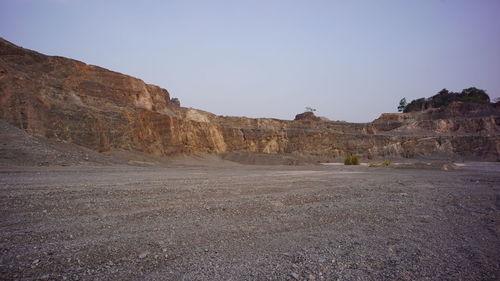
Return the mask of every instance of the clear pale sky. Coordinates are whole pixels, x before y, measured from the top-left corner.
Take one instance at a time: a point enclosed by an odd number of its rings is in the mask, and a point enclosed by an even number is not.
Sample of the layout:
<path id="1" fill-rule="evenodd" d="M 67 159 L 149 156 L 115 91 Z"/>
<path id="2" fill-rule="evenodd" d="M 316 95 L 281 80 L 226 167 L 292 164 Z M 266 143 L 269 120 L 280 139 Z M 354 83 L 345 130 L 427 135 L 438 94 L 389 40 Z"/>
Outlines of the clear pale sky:
<path id="1" fill-rule="evenodd" d="M 219 1 L 99 0 L 0 0 L 0 36 L 18 45 L 50 55 L 69 57 L 136 77 L 169 90 L 172 97 L 178 97 L 183 106 L 197 108 L 223 115 L 292 119 L 307 106 L 317 109 L 317 114 L 331 119 L 358 122 L 372 121 L 383 112 L 395 112 L 401 97 L 412 99 L 431 96 L 443 88 L 456 91 L 472 86 L 485 89 L 492 99 L 500 96 L 500 0 L 340 0 L 336 1 L 294 0 L 283 1 L 263 0 Z"/>

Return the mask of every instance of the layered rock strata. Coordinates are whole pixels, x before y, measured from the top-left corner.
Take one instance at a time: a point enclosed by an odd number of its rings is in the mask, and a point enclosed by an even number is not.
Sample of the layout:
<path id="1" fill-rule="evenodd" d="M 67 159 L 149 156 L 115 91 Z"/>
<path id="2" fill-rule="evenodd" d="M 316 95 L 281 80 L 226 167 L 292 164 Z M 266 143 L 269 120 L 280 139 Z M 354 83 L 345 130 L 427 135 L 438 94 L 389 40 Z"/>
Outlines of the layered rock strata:
<path id="1" fill-rule="evenodd" d="M 183 153 L 217 153 L 240 151 L 281 154 L 297 154 L 314 156 L 324 162 L 343 156 L 345 152 L 356 153 L 368 158 L 387 157 L 473 157 L 489 160 L 500 160 L 500 111 L 497 105 L 473 105 L 455 102 L 446 108 L 402 114 L 384 114 L 374 122 L 358 124 L 343 122 L 315 120 L 290 121 L 264 118 L 223 117 L 199 110 L 180 107 L 177 99 L 171 99 L 168 91 L 132 77 L 66 58 L 48 56 L 16 46 L 4 40 L 0 40 L 0 118 L 34 135 L 71 142 L 98 151 L 107 151 L 115 149 L 135 150 L 155 155 L 167 155 Z"/>

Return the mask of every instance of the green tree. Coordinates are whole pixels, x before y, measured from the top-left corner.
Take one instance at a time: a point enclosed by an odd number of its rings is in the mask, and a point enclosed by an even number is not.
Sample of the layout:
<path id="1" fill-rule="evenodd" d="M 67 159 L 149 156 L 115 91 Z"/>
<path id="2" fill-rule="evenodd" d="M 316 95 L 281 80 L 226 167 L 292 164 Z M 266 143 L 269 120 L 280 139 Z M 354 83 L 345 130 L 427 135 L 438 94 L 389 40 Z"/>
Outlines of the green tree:
<path id="1" fill-rule="evenodd" d="M 475 100 L 484 103 L 490 103 L 490 99 L 488 95 L 485 90 L 480 89 L 473 87 L 472 87 L 462 90 L 461 94 L 462 98 L 465 97 L 470 99 L 473 101 Z"/>
<path id="2" fill-rule="evenodd" d="M 403 112 L 407 105 L 407 103 L 406 98 L 402 98 L 399 103 L 398 110 L 398 112 Z"/>

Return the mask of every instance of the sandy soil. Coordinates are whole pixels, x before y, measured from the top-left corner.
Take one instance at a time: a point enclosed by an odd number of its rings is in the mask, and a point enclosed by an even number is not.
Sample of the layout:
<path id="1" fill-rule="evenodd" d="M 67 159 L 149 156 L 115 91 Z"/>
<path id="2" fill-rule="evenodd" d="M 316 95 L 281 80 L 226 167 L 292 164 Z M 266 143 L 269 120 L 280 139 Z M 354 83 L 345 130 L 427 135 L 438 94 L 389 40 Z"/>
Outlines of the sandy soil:
<path id="1" fill-rule="evenodd" d="M 141 167 L 125 166 L 33 167 L 0 167 L 0 251 L 0 280 L 340 280 L 498 280 L 500 264 L 500 163 L 470 163 L 459 171 L 334 166 L 197 166 L 189 165 Z"/>

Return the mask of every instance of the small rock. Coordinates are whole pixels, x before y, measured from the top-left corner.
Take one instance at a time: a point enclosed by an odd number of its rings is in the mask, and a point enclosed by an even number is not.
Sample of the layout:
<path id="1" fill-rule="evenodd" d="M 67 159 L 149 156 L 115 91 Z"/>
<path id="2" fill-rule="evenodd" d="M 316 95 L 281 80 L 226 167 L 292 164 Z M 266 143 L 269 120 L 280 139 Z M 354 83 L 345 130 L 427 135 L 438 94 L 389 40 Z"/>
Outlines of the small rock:
<path id="1" fill-rule="evenodd" d="M 441 170 L 447 171 L 452 170 L 460 170 L 461 168 L 455 164 L 453 163 L 450 163 L 442 165 Z"/>
<path id="2" fill-rule="evenodd" d="M 33 264 L 37 264 L 41 261 L 38 259 L 37 259 L 32 262 Z"/>
<path id="3" fill-rule="evenodd" d="M 293 272 L 293 273 L 290 274 L 291 277 L 297 280 L 299 280 L 299 275 L 298 274 Z"/>
<path id="4" fill-rule="evenodd" d="M 138 257 L 141 259 L 143 259 L 147 257 L 148 253 L 141 253 L 141 255 L 140 253 Z"/>

